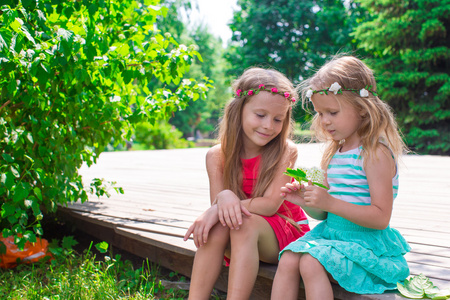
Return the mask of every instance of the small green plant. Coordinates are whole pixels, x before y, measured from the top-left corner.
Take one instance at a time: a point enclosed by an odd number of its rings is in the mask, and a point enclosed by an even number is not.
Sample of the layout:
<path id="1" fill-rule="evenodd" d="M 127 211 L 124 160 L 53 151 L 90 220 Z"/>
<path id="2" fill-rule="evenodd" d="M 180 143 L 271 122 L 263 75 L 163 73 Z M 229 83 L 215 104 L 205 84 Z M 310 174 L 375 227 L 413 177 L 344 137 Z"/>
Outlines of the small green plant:
<path id="1" fill-rule="evenodd" d="M 22 264 L 13 269 L 0 269 L 0 299 L 143 299 L 183 299 L 187 297 L 187 290 L 177 290 L 165 288 L 161 281 L 165 277 L 161 272 L 159 266 L 148 261 L 144 261 L 141 268 L 136 269 L 129 260 L 123 260 L 120 254 L 113 255 L 107 242 L 101 242 L 94 245 L 92 241 L 83 254 L 79 254 L 74 248 L 79 243 L 71 236 L 67 236 L 60 241 L 54 240 L 50 243 L 49 250 L 52 255 L 52 259 L 29 265 Z M 98 256 L 94 253 L 95 249 L 101 252 Z M 176 276 L 174 272 L 171 276 Z"/>
<path id="2" fill-rule="evenodd" d="M 432 283 L 430 279 L 422 274 L 413 276 L 405 280 L 403 284 L 401 283 L 397 283 L 397 287 L 399 291 L 404 297 L 414 299 L 431 299 L 435 300 L 444 299 L 450 299 L 450 289 L 441 290 Z"/>

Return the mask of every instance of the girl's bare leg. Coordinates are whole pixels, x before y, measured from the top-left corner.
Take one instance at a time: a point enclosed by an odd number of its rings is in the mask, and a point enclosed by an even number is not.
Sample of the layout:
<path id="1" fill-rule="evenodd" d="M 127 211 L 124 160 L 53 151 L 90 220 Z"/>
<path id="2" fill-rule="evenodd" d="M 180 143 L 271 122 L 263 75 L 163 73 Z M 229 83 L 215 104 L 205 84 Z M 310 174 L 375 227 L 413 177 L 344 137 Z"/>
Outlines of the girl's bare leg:
<path id="1" fill-rule="evenodd" d="M 219 223 L 210 230 L 207 243 L 197 249 L 194 260 L 189 293 L 189 299 L 194 300 L 210 299 L 211 293 L 219 275 L 223 264 L 225 250 L 229 242 L 229 233 L 230 231 L 228 227 L 224 227 Z"/>
<path id="2" fill-rule="evenodd" d="M 272 300 L 288 300 L 292 299 L 293 300 L 298 299 L 298 294 L 300 279 L 300 260 L 301 254 L 289 251 L 285 251 L 282 255 L 280 259 L 273 283 L 271 297 Z"/>
<path id="3" fill-rule="evenodd" d="M 271 263 L 277 263 L 279 249 L 277 240 L 274 231 L 266 220 L 260 216 L 253 215 L 248 218 L 244 218 L 243 223 L 239 230 L 230 230 L 231 256 L 228 286 L 227 299 L 231 300 L 242 299 L 249 299 L 258 273 L 260 260 Z"/>
<path id="4" fill-rule="evenodd" d="M 300 259 L 300 272 L 305 286 L 306 298 L 309 300 L 334 300 L 333 292 L 330 280 L 327 273 L 325 269 L 319 261 L 315 258 L 308 254 L 303 254 Z"/>

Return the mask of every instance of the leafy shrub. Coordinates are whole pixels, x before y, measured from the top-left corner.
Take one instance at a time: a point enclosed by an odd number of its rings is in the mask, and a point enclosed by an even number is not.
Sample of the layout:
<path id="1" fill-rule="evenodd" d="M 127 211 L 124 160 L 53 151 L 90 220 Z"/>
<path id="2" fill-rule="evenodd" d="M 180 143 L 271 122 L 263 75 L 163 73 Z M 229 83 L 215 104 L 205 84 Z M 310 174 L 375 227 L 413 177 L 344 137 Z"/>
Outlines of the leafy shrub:
<path id="1" fill-rule="evenodd" d="M 132 143 L 137 143 L 144 146 L 143 149 L 165 149 L 182 148 L 193 147 L 196 145 L 194 143 L 183 138 L 182 137 L 183 133 L 175 128 L 175 127 L 164 120 L 162 120 L 152 125 L 147 122 L 137 124 L 135 132 L 135 137 Z"/>
<path id="2" fill-rule="evenodd" d="M 189 100 L 195 100 L 202 96 L 211 84 L 183 78 L 194 58 L 202 59 L 194 48 L 178 44 L 169 33 L 161 34 L 156 29 L 157 18 L 165 15 L 167 9 L 158 7 L 158 0 L 96 1 L 64 1 L 56 0 L 26 1 L 11 1 L 0 7 L 0 200 L 1 207 L 0 224 L 4 238 L 14 234 L 16 243 L 21 248 L 27 240 L 34 242 L 43 232 L 40 223 L 45 213 L 56 211 L 57 207 L 73 201 L 87 201 L 87 195 L 78 171 L 82 164 L 92 165 L 112 139 L 117 145 L 131 138 L 133 125 L 144 121 L 155 122 L 186 106 Z M 173 90 L 161 88 L 150 91 L 147 86 L 151 79 L 177 87 Z M 102 187 L 98 182 L 93 187 Z"/>

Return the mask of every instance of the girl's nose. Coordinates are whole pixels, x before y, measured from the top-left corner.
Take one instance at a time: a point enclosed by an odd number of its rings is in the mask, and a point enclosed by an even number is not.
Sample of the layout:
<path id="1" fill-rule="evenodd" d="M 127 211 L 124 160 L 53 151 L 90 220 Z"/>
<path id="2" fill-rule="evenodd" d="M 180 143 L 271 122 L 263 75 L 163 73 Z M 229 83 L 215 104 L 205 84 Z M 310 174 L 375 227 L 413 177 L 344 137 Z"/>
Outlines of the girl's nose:
<path id="1" fill-rule="evenodd" d="M 330 123 L 330 122 L 329 118 L 328 118 L 324 116 L 322 116 L 321 119 L 321 123 L 324 125 L 329 125 Z"/>
<path id="2" fill-rule="evenodd" d="M 263 127 L 269 129 L 271 129 L 273 126 L 273 121 L 269 118 L 265 118 L 264 122 L 263 123 Z"/>

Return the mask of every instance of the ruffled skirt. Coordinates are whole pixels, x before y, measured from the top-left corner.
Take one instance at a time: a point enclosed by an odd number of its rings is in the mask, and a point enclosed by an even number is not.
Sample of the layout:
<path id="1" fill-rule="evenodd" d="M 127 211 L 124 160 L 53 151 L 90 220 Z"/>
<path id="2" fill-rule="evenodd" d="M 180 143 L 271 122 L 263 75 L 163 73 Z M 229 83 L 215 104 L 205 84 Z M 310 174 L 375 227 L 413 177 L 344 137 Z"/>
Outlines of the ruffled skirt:
<path id="1" fill-rule="evenodd" d="M 406 241 L 397 230 L 389 227 L 383 230 L 372 229 L 360 226 L 336 215 L 329 213 L 327 219 L 320 223 L 312 230 L 287 246 L 280 252 L 280 259 L 283 251 L 291 251 L 297 253 L 308 253 L 317 259 L 340 285 L 348 291 L 361 294 L 380 294 L 387 290 L 395 290 L 398 282 L 403 282 L 409 275 L 409 269 L 404 256 L 411 249 Z"/>

